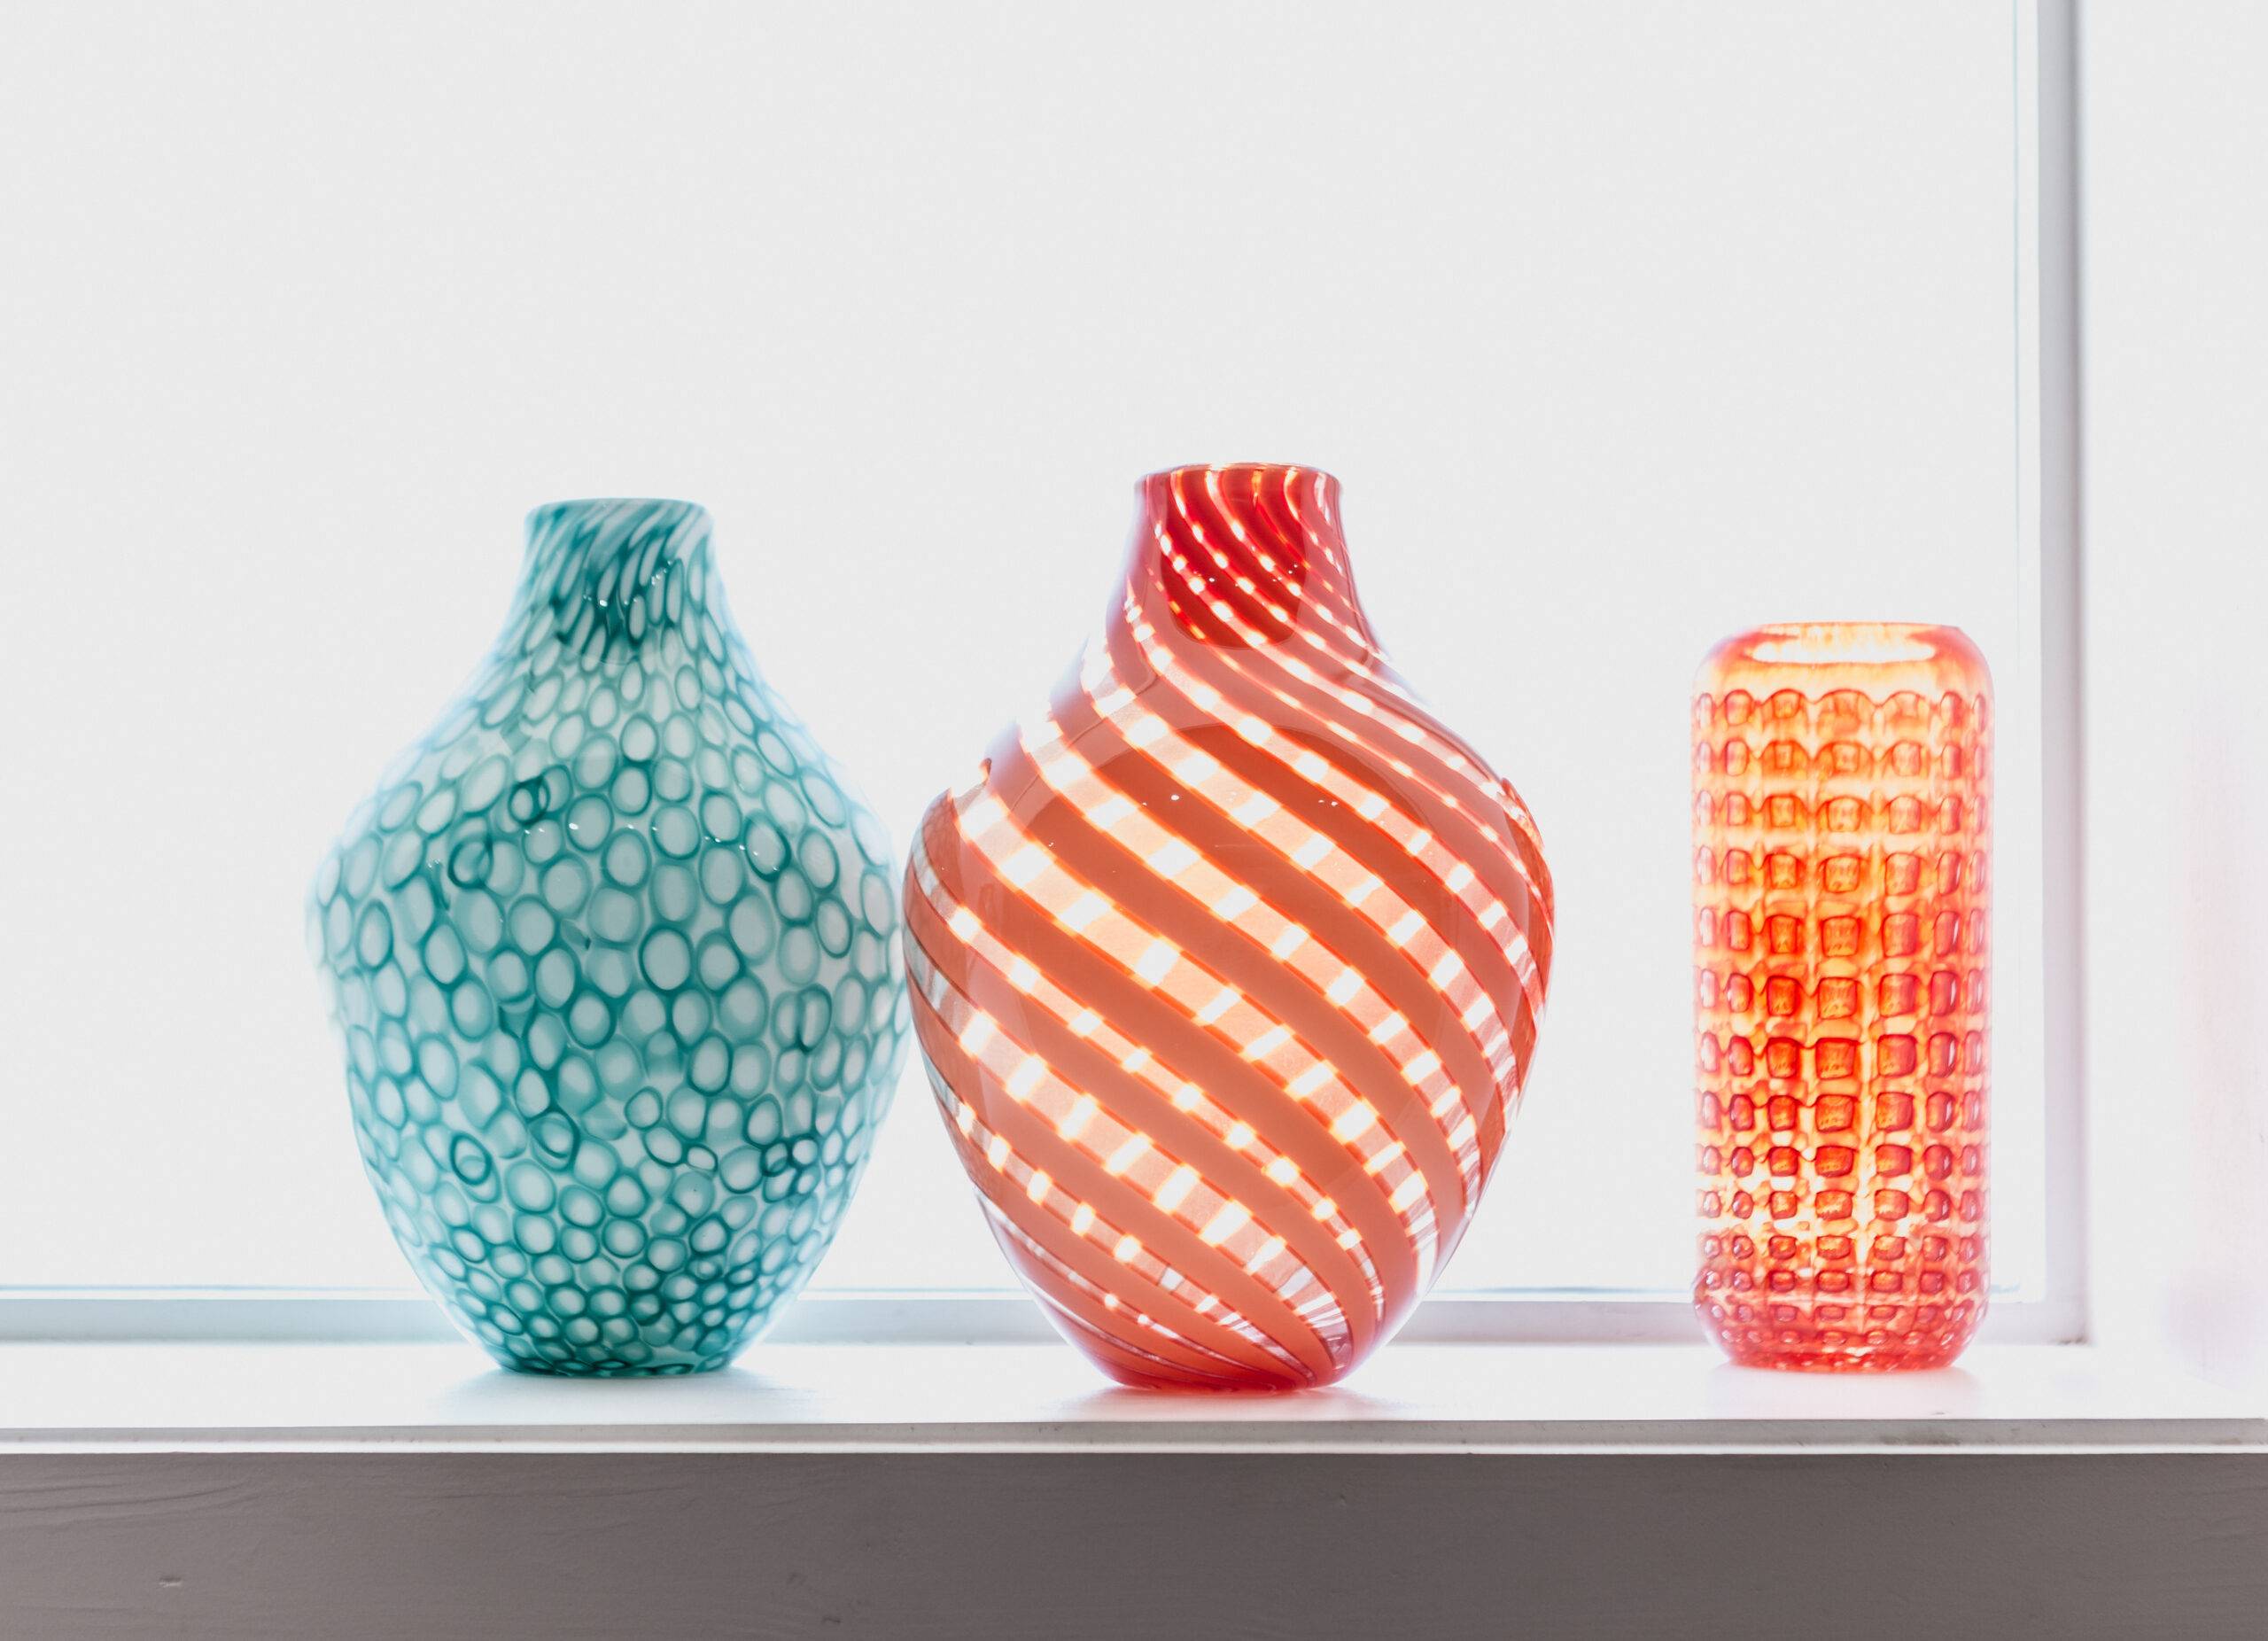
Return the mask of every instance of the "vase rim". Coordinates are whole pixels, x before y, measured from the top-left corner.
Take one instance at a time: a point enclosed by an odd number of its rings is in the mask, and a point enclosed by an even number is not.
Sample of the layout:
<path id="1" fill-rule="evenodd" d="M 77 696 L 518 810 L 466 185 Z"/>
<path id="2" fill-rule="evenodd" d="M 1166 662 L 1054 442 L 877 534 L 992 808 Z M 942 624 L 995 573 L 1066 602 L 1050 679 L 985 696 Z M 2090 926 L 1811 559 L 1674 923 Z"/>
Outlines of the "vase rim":
<path id="1" fill-rule="evenodd" d="M 1796 668 L 1896 665 L 1949 659 L 1965 661 L 1978 656 L 1973 642 L 1957 627 L 1936 623 L 1872 620 L 1829 620 L 1765 623 L 1724 640 L 1715 652 L 1768 665 Z"/>
<path id="2" fill-rule="evenodd" d="M 1323 483 L 1337 486 L 1340 481 L 1328 471 L 1312 464 L 1247 461 L 1181 464 L 1151 471 L 1138 481 L 1138 487 L 1191 476 L 1227 474 L 1232 472 L 1254 472 L 1275 476 L 1308 475 Z"/>
<path id="3" fill-rule="evenodd" d="M 616 495 L 566 498 L 541 502 L 530 509 L 526 517 L 532 522 L 540 517 L 578 512 L 594 512 L 644 508 L 664 509 L 686 520 L 709 517 L 707 507 L 694 501 L 669 497 Z"/>

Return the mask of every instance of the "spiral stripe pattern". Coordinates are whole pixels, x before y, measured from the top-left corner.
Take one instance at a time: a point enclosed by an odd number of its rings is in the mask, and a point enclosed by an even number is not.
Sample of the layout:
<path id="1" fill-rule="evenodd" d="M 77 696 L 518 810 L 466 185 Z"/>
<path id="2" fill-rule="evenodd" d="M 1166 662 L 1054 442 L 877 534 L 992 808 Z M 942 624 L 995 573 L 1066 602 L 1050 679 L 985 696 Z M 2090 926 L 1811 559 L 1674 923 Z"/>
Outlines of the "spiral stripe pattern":
<path id="1" fill-rule="evenodd" d="M 1536 1040 L 1551 955 L 1550 880 L 1532 818 L 1501 777 L 1426 713 L 1384 660 L 1356 600 L 1339 527 L 1335 480 L 1309 469 L 1250 466 L 1179 470 L 1146 479 L 1125 575 L 1098 636 L 1042 711 L 1000 738 L 976 780 L 932 805 L 911 856 L 905 895 L 915 1020 L 941 1107 L 1003 1248 L 1063 1331 L 1119 1378 L 1144 1383 L 1287 1387 L 1332 1381 L 1392 1334 L 1462 1237 L 1500 1153 Z"/>

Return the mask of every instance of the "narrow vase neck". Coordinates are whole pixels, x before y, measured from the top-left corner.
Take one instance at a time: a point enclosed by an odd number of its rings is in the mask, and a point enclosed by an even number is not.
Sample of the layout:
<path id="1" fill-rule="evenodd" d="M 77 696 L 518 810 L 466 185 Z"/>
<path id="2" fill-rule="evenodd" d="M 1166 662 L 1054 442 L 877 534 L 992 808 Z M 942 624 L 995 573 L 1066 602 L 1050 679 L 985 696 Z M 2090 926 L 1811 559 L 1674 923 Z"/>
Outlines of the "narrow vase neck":
<path id="1" fill-rule="evenodd" d="M 1148 476 L 1138 486 L 1138 510 L 1126 562 L 1123 592 L 1109 615 L 1114 626 L 1136 618 L 1158 628 L 1168 623 L 1202 643 L 1226 648 L 1264 649 L 1299 641 L 1308 660 L 1362 667 L 1376 658 L 1379 649 L 1355 590 L 1340 517 L 1338 480 L 1317 469 L 1250 463 L 1174 469 Z"/>
<path id="2" fill-rule="evenodd" d="M 526 522 L 526 551 L 513 611 L 514 624 L 531 639 L 548 635 L 587 661 L 625 661 L 701 619 L 715 580 L 710 517 L 703 507 L 685 502 L 631 497 L 553 502 L 532 510 Z"/>

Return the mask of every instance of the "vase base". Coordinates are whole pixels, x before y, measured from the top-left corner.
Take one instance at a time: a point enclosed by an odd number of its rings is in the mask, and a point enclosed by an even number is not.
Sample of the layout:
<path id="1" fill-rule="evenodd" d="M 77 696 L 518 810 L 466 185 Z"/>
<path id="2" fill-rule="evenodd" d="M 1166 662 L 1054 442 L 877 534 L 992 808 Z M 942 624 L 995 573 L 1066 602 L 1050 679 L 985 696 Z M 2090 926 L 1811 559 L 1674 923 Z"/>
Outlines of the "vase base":
<path id="1" fill-rule="evenodd" d="M 1192 1367 L 1185 1372 L 1162 1370 L 1153 1361 L 1068 1331 L 1065 1335 L 1087 1360 L 1122 1388 L 1186 1396 L 1269 1397 L 1326 1388 L 1340 1381 L 1356 1365 L 1351 1362 L 1298 1378 L 1288 1373 L 1269 1377 L 1258 1372 L 1237 1377 Z"/>
<path id="2" fill-rule="evenodd" d="M 1220 1396 L 1232 1398 L 1262 1398 L 1295 1394 L 1319 1387 L 1280 1382 L 1182 1380 L 1104 1369 L 1116 1388 L 1190 1397 Z"/>
<path id="3" fill-rule="evenodd" d="M 1963 1352 L 1961 1345 L 1937 1350 L 1851 1349 L 1810 1349 L 1790 1350 L 1725 1348 L 1731 1366 L 1791 1373 L 1881 1373 L 1930 1371 L 1951 1366 Z"/>
<path id="4" fill-rule="evenodd" d="M 1736 1366 L 1802 1373 L 1870 1373 L 1937 1370 L 1953 1365 L 1972 1342 L 1983 1319 L 1984 1305 L 1969 1301 L 1945 1307 L 1772 1306 L 1728 1303 L 1710 1292 L 1697 1295 L 1696 1310 L 1705 1330 Z"/>

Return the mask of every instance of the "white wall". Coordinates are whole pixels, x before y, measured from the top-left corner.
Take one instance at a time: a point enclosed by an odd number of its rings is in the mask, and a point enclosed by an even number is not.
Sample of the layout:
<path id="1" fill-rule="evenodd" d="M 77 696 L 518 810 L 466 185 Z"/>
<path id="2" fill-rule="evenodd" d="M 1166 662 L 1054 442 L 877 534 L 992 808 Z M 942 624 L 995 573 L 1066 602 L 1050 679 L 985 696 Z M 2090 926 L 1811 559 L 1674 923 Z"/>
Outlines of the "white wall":
<path id="1" fill-rule="evenodd" d="M 2096 1322 L 2107 1339 L 2170 1337 L 2189 1361 L 2221 1380 L 2268 1386 L 2268 136 L 2259 74 L 2268 59 L 2268 14 L 2234 2 L 2157 7 L 2094 4 L 2083 14 L 2084 253 L 2089 1036 Z"/>

